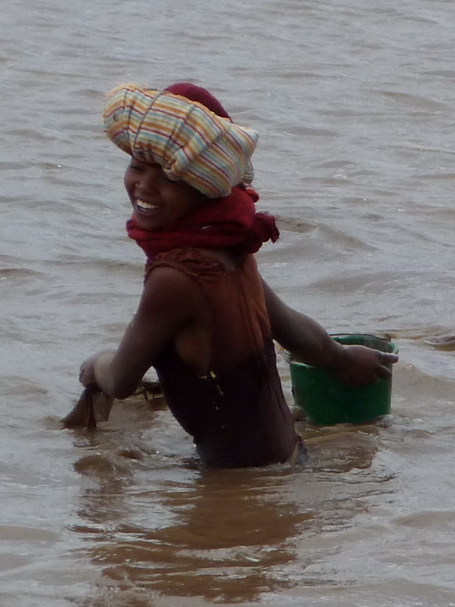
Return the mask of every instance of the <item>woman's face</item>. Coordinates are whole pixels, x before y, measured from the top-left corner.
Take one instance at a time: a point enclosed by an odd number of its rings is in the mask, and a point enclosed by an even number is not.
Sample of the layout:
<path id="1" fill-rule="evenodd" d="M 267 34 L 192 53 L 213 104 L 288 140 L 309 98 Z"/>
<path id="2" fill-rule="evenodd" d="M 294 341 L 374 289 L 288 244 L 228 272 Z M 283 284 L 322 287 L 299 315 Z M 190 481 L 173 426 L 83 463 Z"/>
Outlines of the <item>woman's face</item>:
<path id="1" fill-rule="evenodd" d="M 172 181 L 167 178 L 160 165 L 147 163 L 132 158 L 124 177 L 124 183 L 133 207 L 133 216 L 140 228 L 151 231 L 166 228 L 189 213 L 204 200 L 204 196 L 188 184 L 182 181 Z"/>

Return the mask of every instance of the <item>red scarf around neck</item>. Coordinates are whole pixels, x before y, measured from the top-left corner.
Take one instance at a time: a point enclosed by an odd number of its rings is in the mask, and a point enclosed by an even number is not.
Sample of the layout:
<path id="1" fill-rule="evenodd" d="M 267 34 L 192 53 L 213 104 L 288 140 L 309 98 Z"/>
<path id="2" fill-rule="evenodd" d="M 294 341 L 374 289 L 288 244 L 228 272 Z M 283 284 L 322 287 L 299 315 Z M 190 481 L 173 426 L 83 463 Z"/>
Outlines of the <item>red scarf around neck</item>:
<path id="1" fill-rule="evenodd" d="M 229 196 L 208 201 L 200 206 L 194 211 L 165 230 L 149 231 L 141 229 L 132 217 L 126 224 L 128 236 L 134 240 L 144 251 L 149 259 L 153 259 L 157 254 L 178 248 L 195 247 L 225 249 L 231 249 L 237 254 L 243 254 L 254 253 L 259 250 L 263 243 L 269 240 L 274 242 L 279 238 L 279 233 L 274 217 L 266 213 L 256 213 L 255 204 L 259 197 L 253 188 L 236 186 Z"/>

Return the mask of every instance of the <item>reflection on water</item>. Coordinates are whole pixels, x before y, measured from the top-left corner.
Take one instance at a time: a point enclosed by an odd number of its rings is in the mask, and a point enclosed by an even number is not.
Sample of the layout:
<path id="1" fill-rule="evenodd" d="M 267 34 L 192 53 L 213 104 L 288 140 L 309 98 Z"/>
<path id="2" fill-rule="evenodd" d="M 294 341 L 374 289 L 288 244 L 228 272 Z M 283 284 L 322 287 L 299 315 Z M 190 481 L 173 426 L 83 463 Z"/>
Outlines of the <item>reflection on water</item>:
<path id="1" fill-rule="evenodd" d="M 312 538 L 328 525 L 338 528 L 349 524 L 355 514 L 366 508 L 361 499 L 372 492 L 371 482 L 378 484 L 372 472 L 350 484 L 339 476 L 354 469 L 367 471 L 376 451 L 379 426 L 368 426 L 325 429 L 309 428 L 304 430 L 312 457 L 312 465 L 305 470 L 288 466 L 273 466 L 265 469 L 201 470 L 196 459 L 185 455 L 163 456 L 150 449 L 163 424 L 173 424 L 169 411 L 149 412 L 144 404 L 130 401 L 126 404 L 118 404 L 116 416 L 124 421 L 122 432 L 112 426 L 98 432 L 78 431 L 74 434 L 77 447 L 85 453 L 75 462 L 75 469 L 88 482 L 80 496 L 78 512 L 81 522 L 72 529 L 83 538 L 87 546 L 81 551 L 103 571 L 96 600 L 107 604 L 138 605 L 139 597 L 202 597 L 206 600 L 222 603 L 256 602 L 265 593 L 278 592 L 305 582 L 305 570 L 314 558 L 314 548 L 305 551 L 305 537 Z M 145 421 L 147 444 L 143 442 Z M 307 576 L 306 583 L 313 584 L 312 577 Z"/>
<path id="2" fill-rule="evenodd" d="M 284 504 L 259 492 L 261 487 L 250 486 L 251 478 L 238 483 L 238 477 L 229 479 L 223 474 L 209 479 L 204 474 L 189 486 L 174 483 L 156 488 L 153 492 L 142 491 L 135 499 L 143 501 L 144 506 L 153 510 L 156 502 L 162 502 L 157 510 L 164 509 L 174 516 L 174 523 L 163 527 L 140 526 L 123 523 L 108 531 L 99 533 L 94 546 L 88 552 L 97 564 L 102 564 L 104 575 L 117 582 L 122 590 L 130 587 L 145 588 L 170 596 L 202 596 L 210 600 L 221 600 L 226 602 L 255 600 L 264 591 L 287 586 L 289 582 L 274 575 L 274 570 L 295 559 L 293 540 L 298 528 L 312 518 L 312 514 L 299 513 L 292 505 Z M 83 497 L 88 506 L 84 513 L 88 519 L 97 519 L 106 508 L 106 495 L 94 495 L 93 491 Z M 121 506 L 121 500 L 114 500 Z"/>

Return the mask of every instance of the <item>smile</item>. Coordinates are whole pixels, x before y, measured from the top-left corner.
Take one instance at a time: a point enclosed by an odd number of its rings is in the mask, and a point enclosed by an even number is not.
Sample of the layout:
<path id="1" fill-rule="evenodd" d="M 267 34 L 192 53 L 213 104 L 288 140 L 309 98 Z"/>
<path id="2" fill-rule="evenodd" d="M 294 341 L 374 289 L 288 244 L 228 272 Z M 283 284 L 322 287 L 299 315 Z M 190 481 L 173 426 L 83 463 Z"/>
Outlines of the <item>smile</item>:
<path id="1" fill-rule="evenodd" d="M 147 211 L 154 210 L 158 209 L 160 207 L 157 205 L 153 204 L 137 199 L 136 202 L 136 206 L 141 210 Z"/>

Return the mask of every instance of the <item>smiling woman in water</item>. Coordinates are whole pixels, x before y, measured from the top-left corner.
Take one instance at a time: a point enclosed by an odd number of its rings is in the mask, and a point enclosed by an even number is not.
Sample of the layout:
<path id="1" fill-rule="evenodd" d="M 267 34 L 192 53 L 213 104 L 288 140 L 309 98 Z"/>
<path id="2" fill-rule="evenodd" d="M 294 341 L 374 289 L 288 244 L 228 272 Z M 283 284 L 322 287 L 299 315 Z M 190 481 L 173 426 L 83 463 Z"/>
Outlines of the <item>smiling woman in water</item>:
<path id="1" fill-rule="evenodd" d="M 260 277 L 254 255 L 266 241 L 275 242 L 279 235 L 273 216 L 255 211 L 259 196 L 251 186 L 253 175 L 250 158 L 256 146 L 257 132 L 234 124 L 225 110 L 209 92 L 193 85 L 175 85 L 164 91 L 128 84 L 114 89 L 108 96 L 104 114 L 107 136 L 132 158 L 123 179 L 134 211 L 126 229 L 147 255 L 144 289 L 139 306 L 117 350 L 95 353 L 82 364 L 80 378 L 84 386 L 103 392 L 109 399 L 126 397 L 133 393 L 150 367 L 154 367 L 172 413 L 193 439 L 200 458 L 207 466 L 232 467 L 255 466 L 303 459 L 305 449 L 283 395 L 275 360 L 274 339 L 301 361 L 327 369 L 345 381 L 359 384 L 390 376 L 389 364 L 398 358 L 361 346 L 344 346 L 333 340 L 319 324 L 285 305 Z M 89 419 L 87 399 L 82 399 L 64 421 L 67 426 L 86 425 Z"/>

